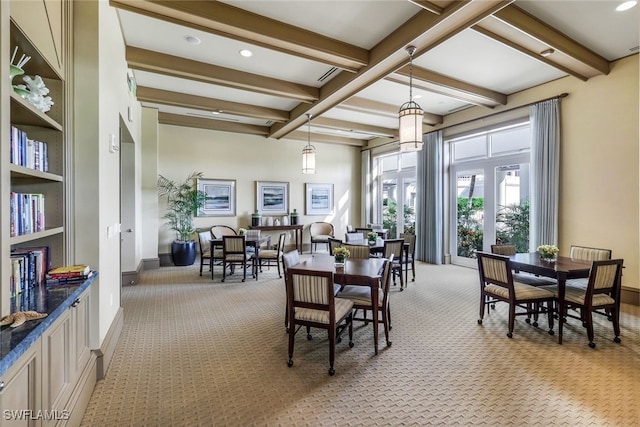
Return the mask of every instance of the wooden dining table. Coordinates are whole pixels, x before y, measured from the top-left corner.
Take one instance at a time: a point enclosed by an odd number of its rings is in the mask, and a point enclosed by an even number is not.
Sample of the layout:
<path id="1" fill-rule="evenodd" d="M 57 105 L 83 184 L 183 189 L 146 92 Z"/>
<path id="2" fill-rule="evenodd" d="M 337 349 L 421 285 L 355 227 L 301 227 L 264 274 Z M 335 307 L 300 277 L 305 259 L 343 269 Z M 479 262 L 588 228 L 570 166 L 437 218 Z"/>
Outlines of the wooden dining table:
<path id="1" fill-rule="evenodd" d="M 260 247 L 261 243 L 270 242 L 270 237 L 262 236 L 258 238 L 245 238 L 246 245 L 254 248 L 254 260 L 251 262 L 259 262 L 258 259 Z M 223 247 L 223 239 L 221 238 L 210 239 L 210 254 L 211 252 L 210 263 L 211 279 L 214 280 L 214 251 Z M 256 267 L 256 280 L 257 278 L 258 270 Z M 215 258 L 216 260 L 221 258 Z"/>
<path id="2" fill-rule="evenodd" d="M 591 266 L 591 261 L 578 260 L 568 257 L 560 256 L 554 261 L 544 261 L 536 251 L 531 253 L 519 253 L 510 256 L 511 265 L 514 270 L 531 273 L 537 275 L 556 279 L 558 287 L 558 316 L 559 322 L 558 343 L 562 345 L 563 325 L 562 316 L 564 312 L 566 280 L 570 279 L 583 278 L 589 277 Z"/>
<path id="3" fill-rule="evenodd" d="M 369 286 L 371 289 L 371 294 L 373 310 L 374 346 L 376 356 L 378 353 L 378 325 L 379 311 L 378 306 L 380 281 L 382 274 L 382 269 L 385 259 L 383 258 L 355 259 L 346 258 L 343 266 L 336 266 L 334 257 L 326 254 L 314 254 L 313 256 L 289 268 L 289 271 L 295 272 L 308 271 L 330 271 L 334 273 L 334 282 L 341 285 L 350 285 Z"/>

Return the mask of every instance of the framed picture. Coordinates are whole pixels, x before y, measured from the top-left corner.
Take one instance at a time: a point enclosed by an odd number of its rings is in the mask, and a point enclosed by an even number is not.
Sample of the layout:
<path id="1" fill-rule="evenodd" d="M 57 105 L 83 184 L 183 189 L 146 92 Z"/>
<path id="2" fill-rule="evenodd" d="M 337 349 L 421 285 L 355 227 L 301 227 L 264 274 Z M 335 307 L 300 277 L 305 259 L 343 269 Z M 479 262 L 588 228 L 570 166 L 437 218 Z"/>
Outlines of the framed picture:
<path id="1" fill-rule="evenodd" d="M 325 184 L 305 183 L 306 191 L 306 215 L 326 215 L 332 213 L 334 204 L 333 197 L 333 184 Z"/>
<path id="2" fill-rule="evenodd" d="M 263 215 L 285 215 L 289 213 L 289 199 L 288 195 L 289 191 L 289 182 L 276 182 L 256 181 L 256 209 Z"/>
<path id="3" fill-rule="evenodd" d="M 236 180 L 220 180 L 203 178 L 197 180 L 197 189 L 205 193 L 206 197 L 204 207 L 198 212 L 198 216 L 236 216 Z"/>

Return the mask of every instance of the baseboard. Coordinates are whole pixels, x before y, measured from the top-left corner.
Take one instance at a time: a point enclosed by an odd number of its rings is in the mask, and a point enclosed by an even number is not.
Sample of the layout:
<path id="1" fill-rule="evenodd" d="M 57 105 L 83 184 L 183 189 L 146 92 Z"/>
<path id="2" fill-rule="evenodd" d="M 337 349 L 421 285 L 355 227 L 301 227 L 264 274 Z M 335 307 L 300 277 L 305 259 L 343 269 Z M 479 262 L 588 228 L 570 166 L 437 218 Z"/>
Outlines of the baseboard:
<path id="1" fill-rule="evenodd" d="M 140 274 L 144 268 L 142 260 L 138 265 L 136 271 L 121 272 L 121 286 L 136 285 L 139 281 Z"/>
<path id="2" fill-rule="evenodd" d="M 149 259 L 143 259 L 142 262 L 142 271 L 152 270 L 160 268 L 160 259 L 158 258 L 153 258 Z"/>
<path id="3" fill-rule="evenodd" d="M 638 306 L 640 306 L 640 289 L 621 287 L 621 302 Z"/>
<path id="4" fill-rule="evenodd" d="M 96 376 L 96 358 L 95 354 L 91 354 L 89 360 L 85 366 L 79 377 L 75 388 L 69 400 L 67 407 L 69 411 L 69 418 L 64 425 L 75 426 L 79 426 L 81 422 L 89 402 L 97 381 Z"/>
<path id="5" fill-rule="evenodd" d="M 92 350 L 96 357 L 96 379 L 99 380 L 105 377 L 121 333 L 123 328 L 124 320 L 124 312 L 122 307 L 120 307 L 110 327 L 100 348 Z"/>

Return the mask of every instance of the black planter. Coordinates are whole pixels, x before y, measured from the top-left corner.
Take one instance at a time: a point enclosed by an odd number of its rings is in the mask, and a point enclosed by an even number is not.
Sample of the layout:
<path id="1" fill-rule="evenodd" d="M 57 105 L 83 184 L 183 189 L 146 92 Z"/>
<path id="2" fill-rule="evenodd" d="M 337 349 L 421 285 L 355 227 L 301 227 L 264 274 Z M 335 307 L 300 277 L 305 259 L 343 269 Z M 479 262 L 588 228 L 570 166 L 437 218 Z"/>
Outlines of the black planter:
<path id="1" fill-rule="evenodd" d="M 173 261 L 176 266 L 187 266 L 192 265 L 195 261 L 197 256 L 197 252 L 196 241 L 173 241 L 171 248 Z"/>

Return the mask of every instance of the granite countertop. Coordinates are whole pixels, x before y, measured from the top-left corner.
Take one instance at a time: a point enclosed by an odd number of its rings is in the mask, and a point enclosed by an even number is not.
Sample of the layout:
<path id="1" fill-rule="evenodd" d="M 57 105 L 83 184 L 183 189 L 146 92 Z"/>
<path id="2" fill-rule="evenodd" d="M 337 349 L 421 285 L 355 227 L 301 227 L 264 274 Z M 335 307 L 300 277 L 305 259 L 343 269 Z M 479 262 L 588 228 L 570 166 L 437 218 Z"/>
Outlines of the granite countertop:
<path id="1" fill-rule="evenodd" d="M 2 326 L 0 330 L 0 375 L 4 374 L 28 349 L 71 305 L 91 284 L 99 274 L 95 272 L 85 282 L 72 285 L 58 286 L 40 286 L 33 288 L 26 294 L 19 297 L 12 301 L 12 312 L 33 310 L 42 313 L 48 313 L 47 317 L 41 319 L 28 321 L 14 329 L 10 325 Z"/>

